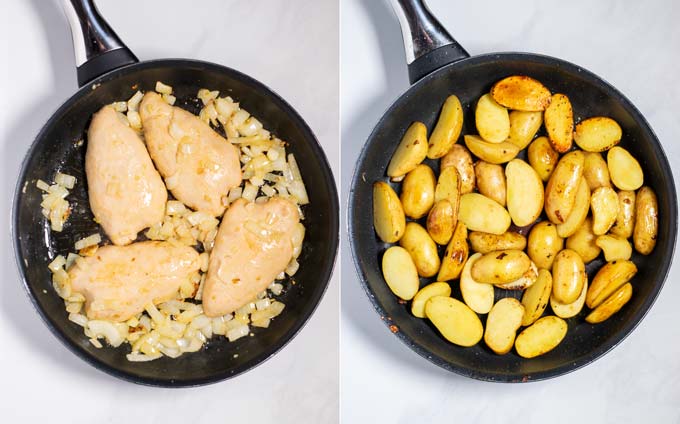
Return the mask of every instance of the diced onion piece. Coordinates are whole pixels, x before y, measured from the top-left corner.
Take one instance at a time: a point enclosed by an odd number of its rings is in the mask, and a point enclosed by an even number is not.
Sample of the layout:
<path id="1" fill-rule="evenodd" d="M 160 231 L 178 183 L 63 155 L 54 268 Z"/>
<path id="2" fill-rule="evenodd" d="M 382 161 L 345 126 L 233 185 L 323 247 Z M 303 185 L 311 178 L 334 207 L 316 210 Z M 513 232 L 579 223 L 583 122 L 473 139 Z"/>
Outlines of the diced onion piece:
<path id="1" fill-rule="evenodd" d="M 48 264 L 48 267 L 53 273 L 60 269 L 62 269 L 66 263 L 66 259 L 61 255 L 57 255 L 53 261 Z"/>
<path id="2" fill-rule="evenodd" d="M 99 349 L 103 347 L 103 345 L 95 338 L 90 338 L 89 340 L 91 344 L 95 346 L 95 347 Z"/>
<path id="3" fill-rule="evenodd" d="M 254 303 L 257 310 L 263 310 L 271 306 L 271 300 L 268 298 L 263 298 Z"/>
<path id="4" fill-rule="evenodd" d="M 36 182 L 36 186 L 41 190 L 46 192 L 49 190 L 50 186 L 44 181 L 40 179 L 39 178 Z"/>
<path id="5" fill-rule="evenodd" d="M 269 289 L 272 293 L 273 294 L 277 296 L 281 294 L 283 290 L 283 285 L 279 283 L 272 283 L 269 287 Z"/>
<path id="6" fill-rule="evenodd" d="M 221 120 L 225 120 L 230 118 L 233 113 L 235 112 L 238 107 L 235 103 L 224 98 L 217 98 L 215 101 L 215 107 Z"/>
<path id="7" fill-rule="evenodd" d="M 86 327 L 88 320 L 86 316 L 78 313 L 71 313 L 68 315 L 68 319 L 73 322 L 83 327 Z"/>
<path id="8" fill-rule="evenodd" d="M 175 174 L 165 179 L 166 186 L 168 190 L 172 190 L 177 187 L 179 182 L 179 178 L 178 174 Z"/>
<path id="9" fill-rule="evenodd" d="M 140 103 L 143 98 L 143 94 L 141 91 L 137 91 L 127 102 L 127 106 L 128 110 L 132 110 L 137 111 Z"/>
<path id="10" fill-rule="evenodd" d="M 163 94 L 162 97 L 165 102 L 170 105 L 174 105 L 176 101 L 176 97 L 174 95 L 170 94 Z"/>
<path id="11" fill-rule="evenodd" d="M 255 321 L 252 322 L 252 325 L 256 327 L 267 328 L 268 328 L 269 325 L 271 321 L 271 319 L 267 318 L 263 318 L 265 319 L 262 319 Z"/>
<path id="12" fill-rule="evenodd" d="M 126 355 L 127 360 L 131 362 L 145 362 L 152 361 L 161 357 L 163 356 L 159 354 L 153 355 L 148 355 L 142 354 L 138 352 L 133 352 L 131 353 Z"/>
<path id="13" fill-rule="evenodd" d="M 247 325 L 241 325 L 228 331 L 226 335 L 230 342 L 232 342 L 238 339 L 247 335 L 248 335 L 249 331 L 249 326 Z"/>
<path id="14" fill-rule="evenodd" d="M 55 177 L 55 182 L 59 185 L 63 186 L 67 189 L 72 189 L 74 186 L 76 182 L 76 177 L 66 174 L 58 172 Z"/>
<path id="15" fill-rule="evenodd" d="M 232 116 L 231 121 L 230 121 L 235 128 L 238 129 L 238 127 L 242 125 L 250 116 L 250 115 L 246 110 L 242 109 L 240 109 Z"/>
<path id="16" fill-rule="evenodd" d="M 112 105 L 113 109 L 118 112 L 126 112 L 128 108 L 127 103 L 122 101 L 118 101 L 120 102 L 114 102 Z"/>
<path id="17" fill-rule="evenodd" d="M 129 110 L 126 115 L 127 119 L 130 124 L 131 127 L 135 129 L 141 129 L 142 127 L 141 117 L 139 113 L 139 112 L 133 110 Z"/>
<path id="18" fill-rule="evenodd" d="M 82 310 L 83 302 L 66 302 L 66 311 L 70 313 L 78 313 Z"/>
<path id="19" fill-rule="evenodd" d="M 80 250 L 90 246 L 95 245 L 101 242 L 101 238 L 100 234 L 96 233 L 96 234 L 91 235 L 75 242 L 75 250 Z"/>
<path id="20" fill-rule="evenodd" d="M 276 191 L 273 187 L 266 185 L 262 185 L 260 188 L 261 191 L 268 197 L 272 197 L 276 195 Z"/>
<path id="21" fill-rule="evenodd" d="M 255 118 L 251 116 L 247 119 L 240 125 L 236 128 L 242 136 L 252 136 L 257 134 L 260 129 L 262 129 L 262 123 Z"/>
<path id="22" fill-rule="evenodd" d="M 165 317 L 161 314 L 153 303 L 150 303 L 146 305 L 145 309 L 148 314 L 151 318 L 156 324 L 161 324 L 165 321 Z"/>
<path id="23" fill-rule="evenodd" d="M 97 335 L 97 338 L 101 336 L 105 337 L 107 341 L 111 346 L 116 347 L 120 346 L 124 342 L 124 338 L 114 324 L 110 322 L 101 320 L 90 320 L 87 324 L 87 329 L 89 329 L 93 334 Z"/>
<path id="24" fill-rule="evenodd" d="M 183 203 L 175 200 L 170 200 L 167 202 L 166 209 L 166 214 L 169 215 L 180 215 L 187 211 L 187 209 Z"/>
<path id="25" fill-rule="evenodd" d="M 171 94 L 173 90 L 171 86 L 167 85 L 160 81 L 157 81 L 155 87 L 155 91 L 162 94 Z"/>
<path id="26" fill-rule="evenodd" d="M 297 272 L 299 268 L 299 264 L 296 259 L 292 259 L 288 265 L 285 270 L 285 273 L 290 276 L 292 276 Z"/>
<path id="27" fill-rule="evenodd" d="M 255 199 L 257 195 L 259 188 L 248 182 L 247 182 L 243 190 L 242 195 L 241 197 L 251 202 L 253 202 Z"/>

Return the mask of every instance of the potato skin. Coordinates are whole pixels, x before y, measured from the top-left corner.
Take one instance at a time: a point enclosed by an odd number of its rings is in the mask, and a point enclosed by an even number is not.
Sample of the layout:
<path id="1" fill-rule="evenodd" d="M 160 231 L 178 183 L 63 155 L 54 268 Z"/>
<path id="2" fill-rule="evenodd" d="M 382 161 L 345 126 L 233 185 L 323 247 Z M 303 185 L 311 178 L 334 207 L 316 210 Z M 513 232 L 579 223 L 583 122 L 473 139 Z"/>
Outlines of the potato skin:
<path id="1" fill-rule="evenodd" d="M 576 251 L 582 259 L 584 263 L 588 263 L 595 259 L 600 254 L 601 250 L 596 244 L 596 237 L 592 230 L 592 219 L 588 216 L 583 224 L 578 228 L 576 232 L 567 238 L 566 243 L 566 248 Z"/>
<path id="2" fill-rule="evenodd" d="M 545 211 L 550 221 L 556 224 L 560 224 L 565 222 L 574 204 L 577 191 L 583 172 L 584 158 L 583 152 L 579 151 L 572 151 L 563 156 L 557 165 L 550 178 L 546 187 L 545 200 Z"/>
<path id="3" fill-rule="evenodd" d="M 542 355 L 550 351 L 560 344 L 566 334 L 568 327 L 567 323 L 561 318 L 554 316 L 546 316 L 539 319 L 530 326 L 524 329 L 517 337 L 515 343 L 515 348 L 518 354 L 525 358 L 531 358 Z"/>
<path id="4" fill-rule="evenodd" d="M 454 144 L 447 154 L 441 158 L 440 164 L 440 168 L 442 171 L 449 167 L 454 167 L 458 171 L 460 182 L 460 194 L 465 194 L 473 191 L 475 186 L 475 174 L 471 154 L 465 146 L 458 144 Z"/>
<path id="5" fill-rule="evenodd" d="M 514 249 L 517 250 L 524 250 L 527 244 L 527 239 L 521 234 L 514 232 L 507 232 L 499 235 L 475 231 L 469 232 L 469 241 L 473 251 L 484 254 L 495 251 L 500 250 Z"/>
<path id="6" fill-rule="evenodd" d="M 584 177 L 582 177 L 578 187 L 574 204 L 569 215 L 564 223 L 557 225 L 557 232 L 560 237 L 565 238 L 570 236 L 573 234 L 582 226 L 586 219 L 591 205 L 591 193 Z"/>
<path id="7" fill-rule="evenodd" d="M 461 196 L 458 220 L 463 222 L 467 228 L 473 231 L 478 231 L 500 235 L 506 232 L 510 225 L 511 221 L 509 214 L 504 208 L 494 201 L 478 193 L 469 193 Z"/>
<path id="8" fill-rule="evenodd" d="M 459 174 L 456 168 L 452 167 L 448 167 L 441 170 L 434 192 L 434 201 L 437 202 L 445 199 L 449 201 L 457 215 L 461 193 L 461 182 Z"/>
<path id="9" fill-rule="evenodd" d="M 611 187 L 611 182 L 608 169 L 607 164 L 600 153 L 589 152 L 585 153 L 584 171 L 583 175 L 586 179 L 589 189 L 592 191 L 600 187 Z"/>
<path id="10" fill-rule="evenodd" d="M 500 143 L 491 143 L 484 140 L 480 137 L 473 135 L 465 135 L 464 137 L 465 143 L 469 150 L 477 157 L 487 162 L 495 164 L 500 164 L 508 162 L 516 157 L 519 152 L 519 148 L 510 142 L 504 141 Z"/>
<path id="11" fill-rule="evenodd" d="M 457 211 L 454 212 L 454 208 L 446 198 L 437 202 L 429 212 L 426 223 L 426 227 L 429 234 L 436 243 L 442 245 L 446 245 L 450 240 L 453 234 L 454 229 L 457 223 Z"/>
<path id="12" fill-rule="evenodd" d="M 632 248 L 631 244 L 627 239 L 611 234 L 607 234 L 598 236 L 595 242 L 597 246 L 601 248 L 604 254 L 605 260 L 608 262 L 619 260 L 629 260 L 632 255 Z"/>
<path id="13" fill-rule="evenodd" d="M 484 340 L 488 347 L 497 354 L 503 355 L 509 352 L 513 347 L 517 331 L 521 325 L 524 309 L 523 305 L 516 298 L 502 298 L 492 308 L 487 317 L 484 335 Z"/>
<path id="14" fill-rule="evenodd" d="M 486 141 L 493 143 L 500 143 L 506 140 L 510 133 L 510 123 L 508 110 L 504 107 L 500 105 L 494 100 L 490 94 L 485 94 L 478 100 L 475 113 L 476 126 L 481 137 Z"/>
<path id="15" fill-rule="evenodd" d="M 574 139 L 577 145 L 585 151 L 592 152 L 600 152 L 608 150 L 618 144 L 621 140 L 622 132 L 620 127 L 617 122 L 610 118 L 601 116 L 587 119 L 579 123 L 576 127 L 574 135 Z"/>
<path id="16" fill-rule="evenodd" d="M 524 274 L 517 279 L 507 283 L 498 284 L 494 284 L 496 287 L 507 290 L 524 290 L 532 286 L 537 281 L 538 275 L 538 269 L 534 263 L 530 261 L 530 266 Z"/>
<path id="17" fill-rule="evenodd" d="M 538 268 L 551 270 L 554 260 L 558 253 L 563 249 L 564 241 L 558 234 L 556 226 L 548 221 L 541 221 L 532 227 L 527 242 L 527 251 L 528 255 Z"/>
<path id="18" fill-rule="evenodd" d="M 552 276 L 549 270 L 545 269 L 539 269 L 536 283 L 524 291 L 521 302 L 525 308 L 525 312 L 522 321 L 522 326 L 526 326 L 530 325 L 538 319 L 542 315 L 546 308 L 552 293 Z"/>
<path id="19" fill-rule="evenodd" d="M 593 219 L 593 233 L 596 235 L 602 235 L 607 233 L 616 220 L 618 213 L 619 203 L 617 193 L 610 187 L 598 187 L 593 193 L 591 197 L 591 208 Z"/>
<path id="20" fill-rule="evenodd" d="M 615 292 L 595 309 L 585 318 L 588 323 L 595 324 L 605 321 L 620 310 L 632 297 L 632 286 L 630 283 L 626 283 Z"/>
<path id="21" fill-rule="evenodd" d="M 474 280 L 481 283 L 496 284 L 502 284 L 511 282 L 519 278 L 530 268 L 531 262 L 529 258 L 523 251 L 509 249 L 485 254 L 475 262 L 471 269 L 471 275 Z"/>
<path id="22" fill-rule="evenodd" d="M 426 318 L 425 311 L 425 305 L 430 298 L 436 296 L 442 296 L 449 297 L 451 293 L 451 288 L 448 283 L 442 282 L 434 282 L 424 287 L 417 292 L 413 298 L 411 309 L 413 315 L 419 318 Z"/>
<path id="23" fill-rule="evenodd" d="M 434 203 L 435 181 L 434 173 L 430 167 L 424 164 L 420 164 L 407 174 L 402 184 L 402 190 L 400 198 L 404 211 L 405 215 L 414 219 L 418 219 L 426 215 Z"/>
<path id="24" fill-rule="evenodd" d="M 416 121 L 408 128 L 395 152 L 392 157 L 387 170 L 388 177 L 399 177 L 404 175 L 411 171 L 425 159 L 428 150 L 427 129 L 425 125 L 421 122 Z"/>
<path id="25" fill-rule="evenodd" d="M 636 195 L 634 191 L 628 191 L 622 190 L 617 193 L 619 201 L 619 210 L 615 224 L 610 230 L 611 234 L 627 239 L 632 237 L 635 223 L 635 215 Z"/>
<path id="26" fill-rule="evenodd" d="M 586 296 L 586 305 L 591 309 L 595 308 L 613 293 L 630 280 L 637 272 L 637 267 L 632 261 L 626 260 L 619 260 L 605 264 L 597 273 L 593 279 Z"/>
<path id="27" fill-rule="evenodd" d="M 436 125 L 431 135 L 427 152 L 427 157 L 431 159 L 436 159 L 445 155 L 457 141 L 460 135 L 463 123 L 463 112 L 461 104 L 457 96 L 451 95 L 445 101 Z"/>
<path id="28" fill-rule="evenodd" d="M 574 123 L 573 116 L 572 106 L 567 96 L 563 94 L 558 93 L 553 95 L 550 104 L 545 110 L 544 115 L 545 126 L 552 146 L 557 152 L 562 153 L 568 152 L 572 147 Z"/>
<path id="29" fill-rule="evenodd" d="M 426 315 L 445 338 L 452 343 L 465 347 L 473 346 L 481 340 L 483 335 L 483 326 L 476 313 L 463 303 L 456 299 L 450 297 L 438 296 L 434 296 L 429 299 L 425 306 L 425 311 Z"/>
<path id="30" fill-rule="evenodd" d="M 384 253 L 382 261 L 382 271 L 386 282 L 391 291 L 398 297 L 405 300 L 411 300 L 418 290 L 419 280 L 416 267 L 410 255 L 404 248 L 397 246 L 392 246 Z"/>
<path id="31" fill-rule="evenodd" d="M 527 157 L 530 164 L 544 182 L 548 181 L 558 162 L 560 154 L 553 149 L 547 137 L 543 136 L 537 138 L 529 144 L 527 152 Z"/>
<path id="32" fill-rule="evenodd" d="M 441 262 L 441 266 L 437 278 L 438 281 L 448 281 L 459 277 L 468 258 L 469 250 L 467 240 L 467 229 L 465 225 L 459 221 L 456 226 L 452 237 L 447 247 Z"/>
<path id="33" fill-rule="evenodd" d="M 607 154 L 607 165 L 612 183 L 620 190 L 636 190 L 642 186 L 644 181 L 644 177 L 642 169 L 638 161 L 626 150 L 618 145 L 610 149 Z"/>
<path id="34" fill-rule="evenodd" d="M 494 84 L 491 90 L 491 94 L 495 101 L 506 108 L 523 111 L 544 111 L 549 105 L 551 101 L 551 93 L 543 84 L 536 80 L 527 76 L 515 75 L 503 79 Z"/>
<path id="35" fill-rule="evenodd" d="M 485 314 L 490 311 L 494 303 L 494 286 L 489 284 L 479 283 L 474 280 L 471 275 L 471 266 L 483 255 L 480 253 L 475 253 L 468 258 L 461 273 L 459 282 L 461 294 L 464 301 L 474 312 L 481 314 Z"/>
<path id="36" fill-rule="evenodd" d="M 440 261 L 435 243 L 424 228 L 415 222 L 408 222 L 403 236 L 399 241 L 400 246 L 407 250 L 412 257 L 418 273 L 422 277 L 431 277 L 438 273 L 440 265 Z"/>
<path id="37" fill-rule="evenodd" d="M 568 249 L 563 249 L 556 257 L 552 267 L 553 285 L 553 295 L 557 301 L 565 304 L 569 304 L 575 302 L 579 296 L 587 279 L 584 263 L 582 259 L 575 251 Z"/>
<path id="38" fill-rule="evenodd" d="M 540 215 L 544 206 L 544 189 L 543 184 L 540 178 L 533 168 L 527 163 L 520 159 L 514 159 L 506 165 L 505 174 L 507 183 L 507 208 L 512 220 L 517 226 L 522 227 L 532 224 Z"/>
<path id="39" fill-rule="evenodd" d="M 510 133 L 507 139 L 507 141 L 515 145 L 521 150 L 525 149 L 532 140 L 543 122 L 543 114 L 540 112 L 527 112 L 514 110 L 509 113 L 510 127 Z"/>
<path id="40" fill-rule="evenodd" d="M 635 204 L 635 223 L 633 237 L 635 250 L 644 255 L 649 255 L 655 248 L 658 232 L 658 205 L 657 198 L 653 190 L 649 187 L 645 186 L 638 191 Z"/>
<path id="41" fill-rule="evenodd" d="M 491 164 L 481 160 L 474 165 L 475 177 L 478 191 L 482 194 L 497 202 L 502 206 L 506 206 L 506 180 L 502 166 L 497 164 Z"/>
<path id="42" fill-rule="evenodd" d="M 575 301 L 569 304 L 565 304 L 557 300 L 554 296 L 550 296 L 550 305 L 552 310 L 555 315 L 561 318 L 566 319 L 573 317 L 579 314 L 583 308 L 585 301 L 587 291 L 588 287 L 588 282 L 586 281 L 583 287 L 581 292 L 578 297 Z"/>
<path id="43" fill-rule="evenodd" d="M 376 182 L 373 186 L 373 203 L 374 225 L 375 230 L 381 240 L 386 243 L 395 243 L 402 237 L 406 226 L 405 215 L 400 201 L 395 191 L 386 182 Z"/>

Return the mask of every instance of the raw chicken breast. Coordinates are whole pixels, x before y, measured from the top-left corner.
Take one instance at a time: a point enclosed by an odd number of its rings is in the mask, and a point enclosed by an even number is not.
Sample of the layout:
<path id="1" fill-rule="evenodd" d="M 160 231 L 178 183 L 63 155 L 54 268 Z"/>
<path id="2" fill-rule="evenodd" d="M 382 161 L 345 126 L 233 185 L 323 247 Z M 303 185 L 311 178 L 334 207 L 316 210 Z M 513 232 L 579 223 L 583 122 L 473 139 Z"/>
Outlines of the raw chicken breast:
<path id="1" fill-rule="evenodd" d="M 203 290 L 203 308 L 206 315 L 211 317 L 220 316 L 232 312 L 250 301 L 260 292 L 266 289 L 285 268 L 292 258 L 293 250 L 292 236 L 299 221 L 299 214 L 296 205 L 289 200 L 274 197 L 264 203 L 250 203 L 243 199 L 239 199 L 231 205 L 225 214 L 218 231 L 213 250 L 210 255 L 209 266 Z"/>
<path id="2" fill-rule="evenodd" d="M 191 247 L 177 246 L 167 242 L 146 241 L 124 246 L 107 245 L 99 248 L 94 255 L 77 261 L 68 271 L 73 292 L 80 293 L 86 298 L 85 308 L 88 318 L 120 322 L 125 321 L 143 311 L 145 306 L 151 302 L 156 304 L 175 298 L 179 288 L 191 275 L 200 269 L 199 254 Z"/>
<path id="3" fill-rule="evenodd" d="M 221 216 L 226 208 L 222 203 L 222 197 L 228 194 L 229 189 L 240 185 L 242 177 L 238 149 L 218 134 L 196 116 L 180 108 L 169 105 L 157 93 L 147 92 L 140 105 L 140 110 L 146 142 L 151 157 L 168 184 L 168 188 L 177 199 L 193 209 L 206 212 L 214 216 Z"/>
<path id="4" fill-rule="evenodd" d="M 85 163 L 90 205 L 95 218 L 115 245 L 125 245 L 136 239 L 138 232 L 163 220 L 167 198 L 167 191 L 159 173 L 155 168 L 141 138 L 135 131 L 123 123 L 111 106 L 105 106 L 95 114 L 89 127 Z"/>

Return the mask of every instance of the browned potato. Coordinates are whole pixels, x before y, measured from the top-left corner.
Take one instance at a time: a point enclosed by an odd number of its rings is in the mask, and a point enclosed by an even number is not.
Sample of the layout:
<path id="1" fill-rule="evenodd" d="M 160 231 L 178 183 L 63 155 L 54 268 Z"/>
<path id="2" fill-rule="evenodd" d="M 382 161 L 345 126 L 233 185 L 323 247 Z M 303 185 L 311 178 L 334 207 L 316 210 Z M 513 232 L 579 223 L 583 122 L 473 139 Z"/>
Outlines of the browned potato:
<path id="1" fill-rule="evenodd" d="M 568 327 L 567 323 L 561 318 L 554 316 L 545 316 L 523 330 L 517 337 L 515 343 L 515 347 L 518 354 L 525 358 L 532 358 L 547 353 L 559 345 L 566 335 Z"/>
<path id="2" fill-rule="evenodd" d="M 469 252 L 467 241 L 467 229 L 465 225 L 459 221 L 456 226 L 451 240 L 448 245 L 441 262 L 441 266 L 437 278 L 438 281 L 448 281 L 459 277 L 467 260 Z"/>
<path id="3" fill-rule="evenodd" d="M 568 304 L 575 302 L 579 296 L 587 280 L 587 276 L 584 263 L 582 259 L 575 251 L 568 249 L 564 249 L 557 255 L 553 264 L 552 272 L 553 280 L 553 291 L 552 296 L 561 303 Z"/>
<path id="4" fill-rule="evenodd" d="M 544 136 L 535 139 L 529 146 L 527 152 L 527 157 L 530 164 L 533 167 L 544 182 L 548 181 L 559 160 L 559 154 L 552 147 L 548 138 Z"/>
<path id="5" fill-rule="evenodd" d="M 592 230 L 592 220 L 589 216 L 575 233 L 568 237 L 566 241 L 566 248 L 576 251 L 582 259 L 584 263 L 588 263 L 595 259 L 601 252 L 601 248 L 596 245 L 596 237 Z"/>
<path id="6" fill-rule="evenodd" d="M 521 250 L 510 250 L 505 250 L 487 253 L 477 260 L 472 267 L 471 271 L 471 275 L 474 280 L 480 283 L 497 284 L 502 284 L 514 281 L 521 277 L 530 267 L 531 261 L 527 255 Z"/>
<path id="7" fill-rule="evenodd" d="M 388 166 L 387 173 L 388 177 L 399 177 L 404 175 L 411 171 L 425 159 L 428 150 L 427 129 L 423 123 L 419 122 L 414 122 L 408 129 L 404 135 Z"/>
<path id="8" fill-rule="evenodd" d="M 450 202 L 446 199 L 442 199 L 437 202 L 429 212 L 426 223 L 426 227 L 429 234 L 436 243 L 442 245 L 446 245 L 450 240 L 453 234 L 454 229 L 457 223 L 457 214 Z"/>
<path id="9" fill-rule="evenodd" d="M 419 275 L 422 277 L 431 277 L 438 273 L 440 265 L 440 261 L 435 243 L 424 228 L 415 222 L 408 222 L 403 236 L 399 241 L 400 246 L 407 250 L 413 259 Z"/>
<path id="10" fill-rule="evenodd" d="M 510 123 L 508 110 L 494 101 L 490 94 L 485 94 L 478 100 L 475 111 L 476 126 L 481 137 L 486 141 L 493 143 L 500 143 L 506 140 L 510 133 Z"/>
<path id="11" fill-rule="evenodd" d="M 484 254 L 495 251 L 500 250 L 514 249 L 515 250 L 524 250 L 527 244 L 526 238 L 521 234 L 513 232 L 507 232 L 499 235 L 475 231 L 469 232 L 469 241 L 473 251 Z"/>
<path id="12" fill-rule="evenodd" d="M 373 201 L 374 227 L 380 239 L 387 243 L 393 243 L 398 241 L 402 236 L 404 232 L 406 223 L 405 216 L 401 203 L 395 191 L 386 182 L 376 182 L 373 186 Z"/>
<path id="13" fill-rule="evenodd" d="M 632 255 L 632 245 L 627 239 L 611 234 L 597 236 L 596 245 L 602 249 L 606 261 L 609 262 L 619 260 L 629 260 Z"/>
<path id="14" fill-rule="evenodd" d="M 616 192 L 610 187 L 599 187 L 592 193 L 591 200 L 591 208 L 593 219 L 593 233 L 596 235 L 602 235 L 607 233 L 607 232 L 615 222 L 618 214 L 619 201 Z"/>
<path id="15" fill-rule="evenodd" d="M 509 352 L 513 347 L 517 331 L 521 325 L 524 309 L 523 305 L 516 299 L 512 298 L 503 298 L 495 304 L 487 316 L 486 327 L 484 334 L 484 340 L 488 347 L 497 354 L 503 355 Z"/>
<path id="16" fill-rule="evenodd" d="M 583 173 L 584 155 L 582 151 L 572 151 L 563 156 L 558 163 L 550 178 L 546 187 L 545 198 L 545 211 L 550 221 L 556 224 L 564 223 L 571 212 L 575 201 L 578 188 Z"/>
<path id="17" fill-rule="evenodd" d="M 516 75 L 505 78 L 496 83 L 491 90 L 491 95 L 497 103 L 510 109 L 524 111 L 543 111 L 548 107 L 551 101 L 551 93 L 545 86 L 538 81 L 527 76 L 520 76 Z"/>
<path id="18" fill-rule="evenodd" d="M 637 268 L 635 264 L 628 260 L 620 260 L 605 264 L 597 273 L 594 277 L 586 296 L 586 303 L 589 308 L 595 308 L 623 285 L 629 281 L 637 272 Z"/>
<path id="19" fill-rule="evenodd" d="M 434 201 L 437 202 L 445 199 L 449 201 L 457 214 L 458 208 L 459 207 L 461 186 L 460 178 L 457 170 L 453 167 L 448 167 L 441 170 L 435 189 L 434 196 Z"/>
<path id="20" fill-rule="evenodd" d="M 491 164 L 481 160 L 476 163 L 474 168 L 475 172 L 475 177 L 477 185 L 478 191 L 482 194 L 494 200 L 502 206 L 505 206 L 506 202 L 506 180 L 502 166 L 497 164 Z"/>
<path id="21" fill-rule="evenodd" d="M 443 106 L 438 120 L 429 140 L 429 148 L 427 152 L 427 157 L 431 159 L 436 159 L 445 155 L 457 141 L 460 135 L 463 123 L 463 113 L 461 104 L 459 100 L 455 95 L 451 95 L 446 100 Z"/>
<path id="22" fill-rule="evenodd" d="M 592 324 L 596 324 L 604 321 L 616 313 L 629 301 L 632 296 L 632 286 L 630 283 L 626 283 L 621 287 L 594 310 L 586 317 L 586 321 Z"/>
<path id="23" fill-rule="evenodd" d="M 527 245 L 527 251 L 528 255 L 538 268 L 545 269 L 551 269 L 555 258 L 559 252 L 563 249 L 564 241 L 558 234 L 556 226 L 548 221 L 542 221 L 533 226 L 529 234 Z"/>
<path id="24" fill-rule="evenodd" d="M 615 225 L 610 229 L 610 233 L 626 239 L 631 237 L 633 233 L 635 221 L 635 210 L 636 196 L 634 191 L 620 191 L 617 193 L 619 201 L 619 210 Z"/>
<path id="25" fill-rule="evenodd" d="M 557 232 L 559 236 L 565 238 L 570 236 L 576 232 L 584 223 L 590 209 L 591 203 L 591 193 L 584 177 L 582 177 L 578 187 L 575 201 L 571 211 L 565 222 L 557 225 Z"/>
<path id="26" fill-rule="evenodd" d="M 611 187 L 611 183 L 607 164 L 600 153 L 592 152 L 585 153 L 584 172 L 583 174 L 588 184 L 589 189 L 592 191 L 600 187 Z"/>
<path id="27" fill-rule="evenodd" d="M 499 284 L 495 284 L 495 286 L 506 290 L 524 290 L 531 287 L 537 281 L 538 275 L 538 269 L 534 263 L 530 261 L 530 265 L 527 271 L 520 277 L 516 280 L 507 283 Z"/>
<path id="28" fill-rule="evenodd" d="M 543 114 L 540 112 L 527 112 L 514 110 L 510 112 L 509 116 L 510 124 L 510 133 L 506 141 L 516 145 L 521 150 L 527 147 L 539 129 L 543 121 Z"/>
<path id="29" fill-rule="evenodd" d="M 499 143 L 491 143 L 484 140 L 480 137 L 472 135 L 464 135 L 465 144 L 474 155 L 483 160 L 490 163 L 497 164 L 505 163 L 516 157 L 519 152 L 519 148 L 513 144 L 506 141 Z"/>
<path id="30" fill-rule="evenodd" d="M 521 303 L 524 305 L 525 311 L 522 322 L 522 326 L 526 326 L 530 325 L 538 319 L 543 313 L 546 308 L 552 292 L 552 276 L 549 270 L 541 269 L 538 272 L 537 280 L 534 285 L 526 289 L 522 297 Z"/>
<path id="31" fill-rule="evenodd" d="M 560 318 L 567 319 L 575 316 L 579 314 L 583 308 L 588 287 L 588 282 L 586 281 L 577 300 L 569 304 L 566 304 L 559 301 L 553 296 L 550 297 L 550 302 L 551 308 L 554 314 Z"/>
<path id="32" fill-rule="evenodd" d="M 434 203 L 435 183 L 435 175 L 431 168 L 425 164 L 421 164 L 407 174 L 402 185 L 402 190 L 400 198 L 406 216 L 416 219 L 418 219 L 426 215 Z"/>
<path id="33" fill-rule="evenodd" d="M 600 152 L 608 150 L 620 142 L 622 134 L 621 128 L 613 119 L 606 117 L 593 117 L 580 122 L 576 127 L 574 138 L 577 145 L 585 151 L 592 152 Z"/>
<path id="34" fill-rule="evenodd" d="M 459 144 L 454 144 L 448 153 L 440 160 L 440 168 L 442 171 L 449 167 L 454 167 L 458 171 L 460 182 L 460 194 L 465 194 L 473 191 L 475 186 L 475 175 L 472 158 L 467 148 Z"/>
<path id="35" fill-rule="evenodd" d="M 558 153 L 564 153 L 570 150 L 572 145 L 574 124 L 572 106 L 567 96 L 563 94 L 553 94 L 550 104 L 545 110 L 544 114 L 545 126 L 552 146 Z"/>
<path id="36" fill-rule="evenodd" d="M 635 250 L 644 255 L 649 255 L 653 250 L 656 243 L 658 231 L 658 207 L 657 198 L 653 190 L 649 187 L 644 186 L 637 193 L 635 212 L 635 223 L 633 237 Z"/>

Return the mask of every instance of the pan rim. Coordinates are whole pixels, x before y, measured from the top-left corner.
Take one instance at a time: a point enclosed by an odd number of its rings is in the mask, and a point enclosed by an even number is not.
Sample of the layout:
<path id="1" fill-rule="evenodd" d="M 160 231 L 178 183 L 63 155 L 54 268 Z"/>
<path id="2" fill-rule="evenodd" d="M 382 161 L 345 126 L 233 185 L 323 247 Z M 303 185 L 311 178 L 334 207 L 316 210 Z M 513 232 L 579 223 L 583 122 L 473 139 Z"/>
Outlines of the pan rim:
<path id="1" fill-rule="evenodd" d="M 256 79 L 233 68 L 207 61 L 178 58 L 166 58 L 137 62 L 109 71 L 81 87 L 54 111 L 40 129 L 28 148 L 21 163 L 12 199 L 12 209 L 10 224 L 14 257 L 20 279 L 25 292 L 38 315 L 50 331 L 67 349 L 88 364 L 100 371 L 125 381 L 146 386 L 173 388 L 194 387 L 207 385 L 234 378 L 255 368 L 277 354 L 291 342 L 308 323 L 322 301 L 327 291 L 336 266 L 340 235 L 339 224 L 339 198 L 334 174 L 327 157 L 314 132 L 298 112 L 282 97 L 268 86 Z M 325 189 L 328 193 L 331 206 L 329 213 L 329 231 L 332 236 L 327 249 L 330 254 L 320 271 L 321 278 L 315 281 L 322 283 L 305 311 L 291 328 L 275 344 L 234 372 L 224 371 L 206 377 L 181 379 L 146 377 L 122 370 L 103 362 L 96 356 L 69 340 L 58 328 L 53 318 L 42 309 L 36 300 L 36 294 L 26 276 L 24 258 L 21 252 L 18 224 L 19 214 L 18 207 L 28 169 L 28 163 L 47 132 L 55 123 L 55 118 L 63 114 L 77 101 L 100 84 L 109 82 L 131 72 L 148 68 L 171 66 L 199 67 L 230 75 L 245 82 L 266 95 L 279 106 L 301 131 L 305 135 L 304 140 L 310 147 L 324 176 Z"/>
<path id="2" fill-rule="evenodd" d="M 646 119 L 636 106 L 622 93 L 607 81 L 585 68 L 565 60 L 546 55 L 524 52 L 496 52 L 472 56 L 447 64 L 432 72 L 413 84 L 397 96 L 385 110 L 367 138 L 355 163 L 348 194 L 348 206 L 346 211 L 347 227 L 347 237 L 356 275 L 363 290 L 379 317 L 388 317 L 387 312 L 368 283 L 368 279 L 358 252 L 354 235 L 362 229 L 355 227 L 354 214 L 356 210 L 354 191 L 362 182 L 360 173 L 367 154 L 369 145 L 388 120 L 393 111 L 401 102 L 430 81 L 437 78 L 455 68 L 497 61 L 519 60 L 561 67 L 573 73 L 581 74 L 586 78 L 600 83 L 607 92 L 634 117 L 637 125 L 649 135 L 664 170 L 670 176 L 668 190 L 674 194 L 670 206 L 670 217 L 671 237 L 668 263 L 660 279 L 656 281 L 657 288 L 642 304 L 643 311 L 637 318 L 626 323 L 614 338 L 613 342 L 604 344 L 591 352 L 561 366 L 529 375 L 473 371 L 468 368 L 453 364 L 425 348 L 413 339 L 402 332 L 390 332 L 413 351 L 426 360 L 452 373 L 486 382 L 517 383 L 540 381 L 568 374 L 584 367 L 603 357 L 627 338 L 645 318 L 660 294 L 671 269 L 677 242 L 677 193 L 668 158 L 661 143 Z M 394 322 L 386 319 L 381 319 L 388 330 Z"/>

